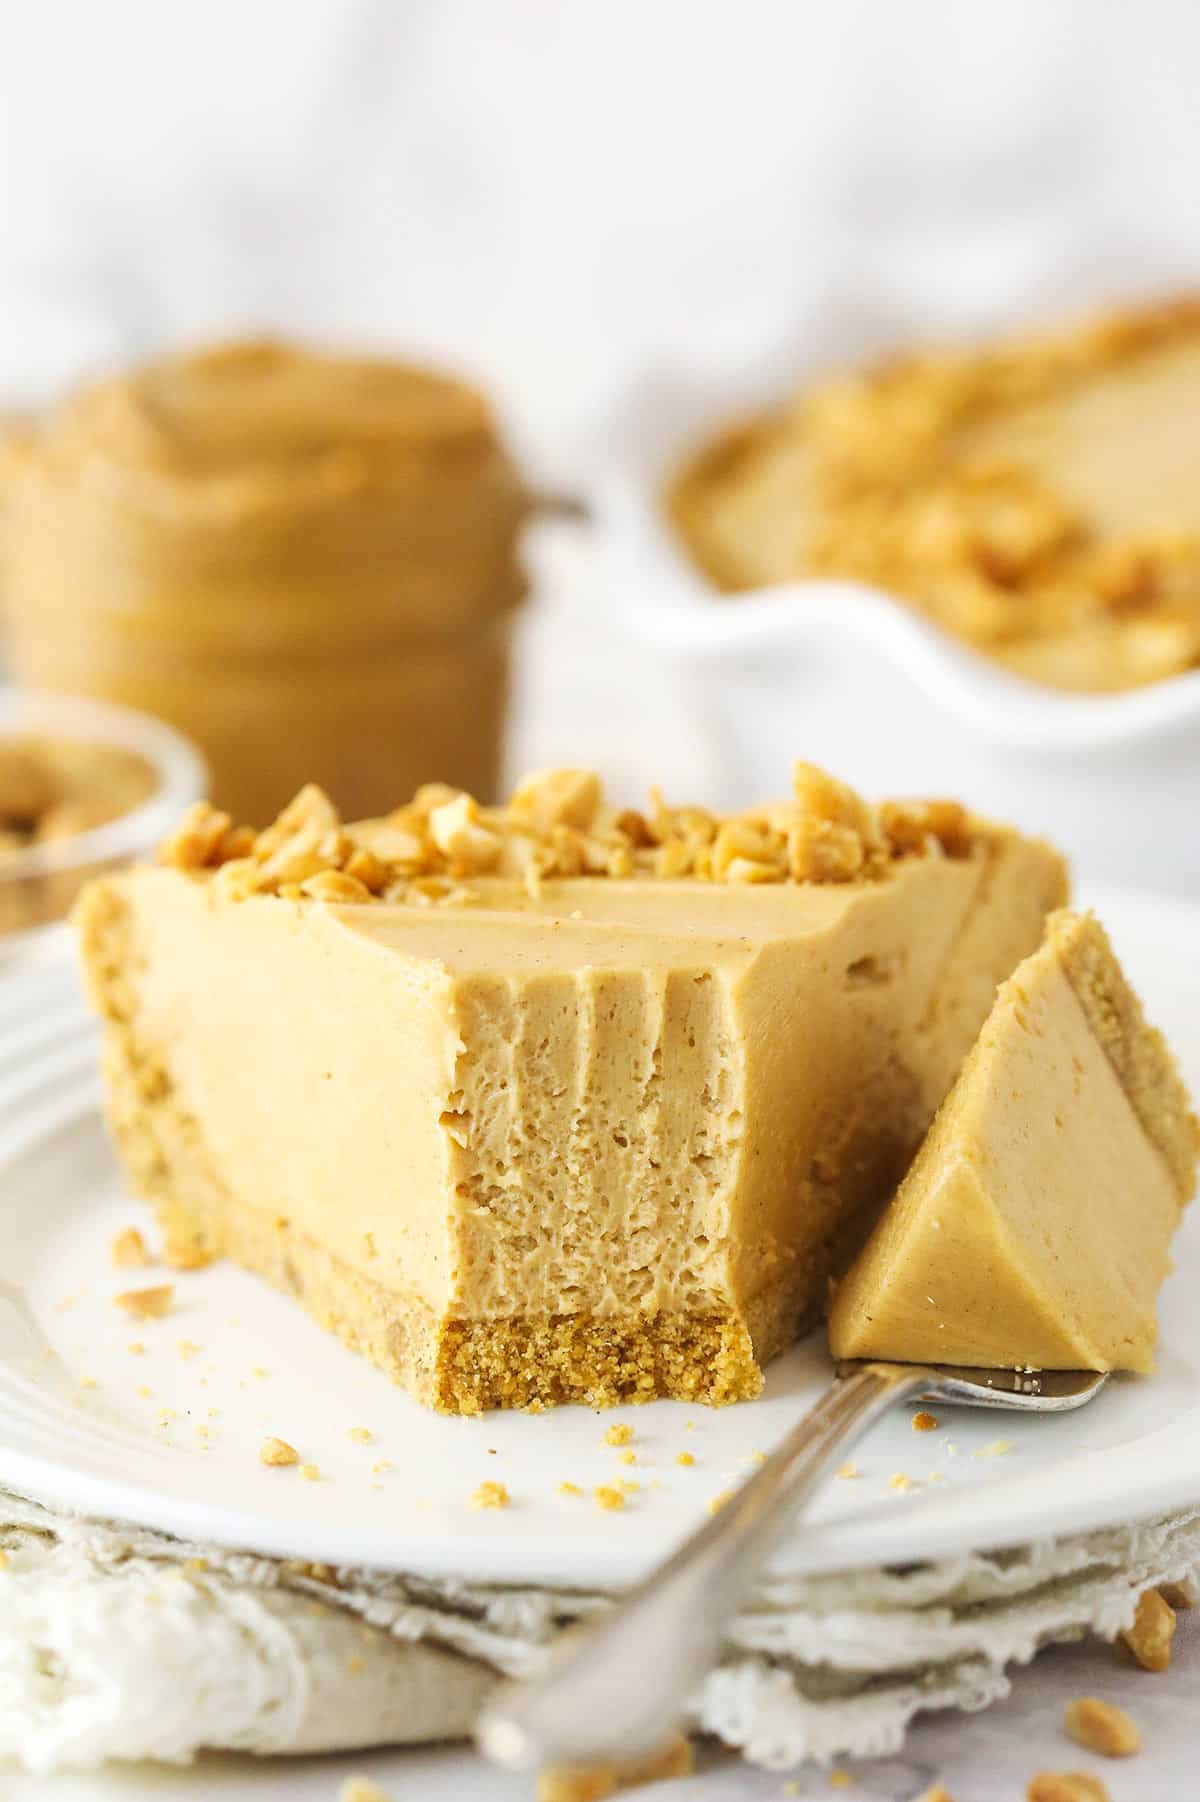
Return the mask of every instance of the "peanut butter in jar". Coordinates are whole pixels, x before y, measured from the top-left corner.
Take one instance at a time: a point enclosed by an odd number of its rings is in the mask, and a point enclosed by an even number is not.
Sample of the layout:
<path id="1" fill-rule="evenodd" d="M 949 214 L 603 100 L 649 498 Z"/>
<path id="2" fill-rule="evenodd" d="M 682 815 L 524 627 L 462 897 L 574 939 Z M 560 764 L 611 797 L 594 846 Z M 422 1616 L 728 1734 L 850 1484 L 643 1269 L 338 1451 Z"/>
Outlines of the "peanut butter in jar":
<path id="1" fill-rule="evenodd" d="M 378 814 L 434 771 L 480 796 L 495 795 L 505 717 L 511 619 L 524 589 L 516 551 L 526 494 L 480 394 L 455 379 L 387 360 L 360 360 L 265 342 L 227 345 L 157 361 L 73 395 L 7 456 L 2 582 L 9 660 L 17 679 L 38 687 L 98 696 L 158 714 L 194 738 L 209 759 L 214 800 L 241 820 L 266 821 L 306 780 L 320 781 L 348 817 Z"/>

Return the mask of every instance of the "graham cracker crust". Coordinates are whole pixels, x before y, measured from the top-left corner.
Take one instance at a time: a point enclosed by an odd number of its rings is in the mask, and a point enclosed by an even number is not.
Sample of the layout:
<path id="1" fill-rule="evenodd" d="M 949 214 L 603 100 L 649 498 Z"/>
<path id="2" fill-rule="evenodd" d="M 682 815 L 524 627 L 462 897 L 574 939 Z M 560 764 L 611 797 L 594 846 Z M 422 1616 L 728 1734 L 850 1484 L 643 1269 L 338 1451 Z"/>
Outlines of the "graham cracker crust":
<path id="1" fill-rule="evenodd" d="M 1053 941 L 1066 975 L 1095 1036 L 1110 1061 L 1148 1138 L 1160 1150 L 1183 1202 L 1195 1192 L 1197 1155 L 1200 1150 L 1200 1129 L 1173 1055 L 1161 1033 L 1147 1023 L 1140 1000 L 1121 971 L 1105 930 L 1092 915 L 1077 915 L 1062 909 L 1047 922 L 1047 936 Z"/>

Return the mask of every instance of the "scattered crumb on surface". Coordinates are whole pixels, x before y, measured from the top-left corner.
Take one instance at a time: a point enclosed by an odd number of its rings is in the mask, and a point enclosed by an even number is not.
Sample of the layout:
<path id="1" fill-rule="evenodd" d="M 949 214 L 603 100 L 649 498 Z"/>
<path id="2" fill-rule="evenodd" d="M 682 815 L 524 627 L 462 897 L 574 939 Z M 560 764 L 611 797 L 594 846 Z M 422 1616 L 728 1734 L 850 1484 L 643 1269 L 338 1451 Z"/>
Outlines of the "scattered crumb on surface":
<path id="1" fill-rule="evenodd" d="M 937 1418 L 926 1411 L 922 1410 L 913 1415 L 911 1424 L 914 1431 L 925 1433 L 938 1430 L 940 1424 Z"/>
<path id="2" fill-rule="evenodd" d="M 251 1373 L 256 1380 L 265 1380 L 269 1374 L 267 1370 L 260 1366 L 254 1366 Z"/>
<path id="3" fill-rule="evenodd" d="M 367 1444 L 371 1442 L 373 1437 L 371 1430 L 362 1425 L 348 1429 L 348 1438 L 352 1441 L 359 1444 Z"/>
<path id="4" fill-rule="evenodd" d="M 314 1482 L 320 1480 L 320 1468 L 316 1464 L 310 1463 L 306 1463 L 300 1466 L 300 1476 L 307 1481 Z"/>
<path id="5" fill-rule="evenodd" d="M 1176 1627 L 1175 1611 L 1156 1588 L 1150 1588 L 1140 1596 L 1133 1624 L 1119 1636 L 1142 1669 L 1160 1674 L 1169 1668 L 1173 1638 Z"/>
<path id="6" fill-rule="evenodd" d="M 916 1798 L 914 1802 L 952 1802 L 952 1799 L 941 1784 L 935 1784 L 922 1793 L 920 1797 Z"/>
<path id="7" fill-rule="evenodd" d="M 470 1498 L 471 1507 L 477 1509 L 502 1509 L 509 1507 L 511 1498 L 505 1484 L 494 1481 L 486 1481 L 481 1483 Z"/>
<path id="8" fill-rule="evenodd" d="M 278 1437 L 272 1436 L 263 1441 L 259 1451 L 259 1459 L 265 1465 L 279 1467 L 293 1465 L 299 1463 L 299 1454 L 292 1445 Z"/>
<path id="9" fill-rule="evenodd" d="M 339 1802 L 392 1802 L 392 1798 L 365 1776 L 355 1774 L 344 1781 L 339 1792 Z"/>
<path id="10" fill-rule="evenodd" d="M 135 1227 L 128 1227 L 115 1234 L 110 1243 L 110 1257 L 112 1265 L 115 1269 L 145 1268 L 153 1262 L 140 1230 Z"/>
<path id="11" fill-rule="evenodd" d="M 916 1486 L 914 1480 L 909 1474 L 902 1472 L 896 1472 L 891 1475 L 888 1480 L 889 1489 L 901 1493 L 912 1491 Z"/>
<path id="12" fill-rule="evenodd" d="M 1067 1773 L 1043 1772 L 1035 1775 L 1029 1782 L 1026 1792 L 1027 1802 L 1110 1802 L 1110 1794 L 1102 1780 L 1088 1773 Z"/>
<path id="13" fill-rule="evenodd" d="M 731 1489 L 718 1493 L 709 1500 L 707 1506 L 709 1514 L 717 1514 L 728 1502 L 734 1493 Z"/>
<path id="14" fill-rule="evenodd" d="M 357 1654 L 352 1654 L 347 1658 L 346 1665 L 347 1671 L 352 1675 L 360 1675 L 364 1673 L 367 1667 L 364 1659 Z"/>
<path id="15" fill-rule="evenodd" d="M 639 1492 L 641 1486 L 638 1481 L 630 1479 L 621 1479 L 618 1483 L 617 1487 L 625 1494 L 634 1494 Z"/>
<path id="16" fill-rule="evenodd" d="M 135 1393 L 140 1399 L 151 1399 L 154 1391 L 147 1385 L 143 1384 L 138 1387 Z"/>
<path id="17" fill-rule="evenodd" d="M 386 1458 L 379 1458 L 371 1465 L 371 1474 L 375 1475 L 382 1474 L 394 1468 L 392 1461 Z"/>
<path id="18" fill-rule="evenodd" d="M 619 1462 L 626 1465 L 635 1465 L 637 1461 L 637 1456 L 635 1452 L 627 1449 L 621 1452 Z"/>
<path id="19" fill-rule="evenodd" d="M 829 1783 L 831 1788 L 838 1789 L 845 1789 L 851 1787 L 853 1783 L 853 1779 L 850 1773 L 840 1768 L 835 1768 L 829 1772 Z"/>
<path id="20" fill-rule="evenodd" d="M 974 1455 L 978 1457 L 997 1457 L 1007 1455 L 1014 1449 L 1012 1440 L 997 1439 L 977 1449 Z"/>
<path id="21" fill-rule="evenodd" d="M 625 1508 L 625 1497 L 620 1488 L 613 1485 L 602 1484 L 596 1486 L 593 1492 L 594 1498 L 598 1506 L 604 1511 L 615 1511 Z"/>
<path id="22" fill-rule="evenodd" d="M 544 1768 L 536 1782 L 535 1802 L 605 1802 L 623 1788 L 657 1784 L 691 1774 L 694 1766 L 691 1745 L 682 1735 L 673 1735 L 670 1741 L 658 1751 L 622 1765 L 610 1763 L 581 1766 L 555 1766 Z"/>
<path id="23" fill-rule="evenodd" d="M 87 1390 L 98 1388 L 98 1383 L 96 1378 L 89 1375 L 85 1375 L 80 1378 L 80 1388 Z"/>
<path id="24" fill-rule="evenodd" d="M 174 1287 L 170 1284 L 120 1292 L 114 1296 L 114 1305 L 136 1318 L 153 1319 L 164 1317 L 170 1310 L 174 1296 Z"/>
<path id="25" fill-rule="evenodd" d="M 128 1344 L 127 1349 L 130 1354 L 137 1355 L 143 1355 L 146 1350 L 145 1342 L 140 1341 L 133 1341 Z"/>
<path id="26" fill-rule="evenodd" d="M 604 1435 L 604 1444 L 610 1446 L 624 1446 L 629 1444 L 633 1438 L 633 1430 L 631 1426 L 625 1423 L 615 1423 L 607 1429 Z"/>
<path id="27" fill-rule="evenodd" d="M 202 1348 L 192 1340 L 182 1339 L 176 1342 L 176 1350 L 179 1357 L 185 1361 L 189 1361 L 199 1355 Z"/>
<path id="28" fill-rule="evenodd" d="M 684 1467 L 689 1467 L 694 1466 L 696 1461 L 694 1455 L 687 1451 L 682 1451 L 677 1454 L 675 1461 L 677 1465 Z"/>
<path id="29" fill-rule="evenodd" d="M 570 1496 L 578 1496 L 583 1493 L 580 1486 L 569 1480 L 563 1480 L 557 1486 L 557 1493 Z"/>
<path id="30" fill-rule="evenodd" d="M 1069 1737 L 1087 1749 L 1104 1757 L 1126 1757 L 1138 1752 L 1141 1744 L 1140 1734 L 1130 1715 L 1122 1708 L 1094 1697 L 1076 1698 L 1067 1705 L 1064 1715 L 1064 1727 Z"/>
<path id="31" fill-rule="evenodd" d="M 846 1462 L 838 1467 L 836 1474 L 839 1478 L 847 1480 L 857 1479 L 861 1474 L 858 1466 L 852 1462 Z"/>

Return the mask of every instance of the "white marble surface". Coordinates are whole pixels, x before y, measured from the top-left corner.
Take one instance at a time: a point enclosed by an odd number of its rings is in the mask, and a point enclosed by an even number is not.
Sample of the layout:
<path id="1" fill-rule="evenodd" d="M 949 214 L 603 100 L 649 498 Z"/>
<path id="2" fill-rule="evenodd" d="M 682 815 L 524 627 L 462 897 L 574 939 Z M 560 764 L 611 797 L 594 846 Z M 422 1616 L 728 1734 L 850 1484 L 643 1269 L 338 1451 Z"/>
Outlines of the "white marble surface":
<path id="1" fill-rule="evenodd" d="M 1126 1666 L 1108 1646 L 1088 1646 L 1051 1651 L 1017 1677 L 1011 1699 L 980 1716 L 932 1718 L 913 1729 L 903 1756 L 874 1766 L 846 1766 L 854 1780 L 848 1791 L 831 1787 L 827 1774 L 810 1769 L 778 1774 L 752 1770 L 726 1755 L 702 1751 L 700 1771 L 692 1779 L 637 1792 L 667 1802 L 790 1802 L 845 1797 L 848 1802 L 913 1802 L 931 1782 L 940 1779 L 955 1802 L 1020 1802 L 1035 1770 L 1088 1770 L 1105 1778 L 1114 1802 L 1195 1802 L 1200 1746 L 1200 1616 L 1182 1616 L 1172 1669 L 1154 1676 Z M 234 1758 L 207 1759 L 188 1771 L 149 1768 L 43 1780 L 0 1773 L 3 1802 L 337 1802 L 340 1783 L 352 1772 L 365 1772 L 396 1802 L 531 1802 L 530 1780 L 495 1773 L 465 1750 L 445 1749 L 265 1764 Z M 1118 1701 L 1132 1713 L 1143 1733 L 1144 1749 L 1134 1760 L 1103 1762 L 1068 1742 L 1059 1726 L 1066 1701 L 1083 1693 Z"/>

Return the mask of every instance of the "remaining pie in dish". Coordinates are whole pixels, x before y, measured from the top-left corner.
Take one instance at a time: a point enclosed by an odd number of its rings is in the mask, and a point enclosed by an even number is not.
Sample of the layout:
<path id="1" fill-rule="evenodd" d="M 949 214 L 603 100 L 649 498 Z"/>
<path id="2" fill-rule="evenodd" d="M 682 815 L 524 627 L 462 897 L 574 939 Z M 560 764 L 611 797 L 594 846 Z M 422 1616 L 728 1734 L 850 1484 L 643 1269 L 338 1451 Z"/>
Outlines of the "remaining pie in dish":
<path id="1" fill-rule="evenodd" d="M 262 1272 L 427 1402 L 444 1410 L 675 1396 L 720 1403 L 756 1393 L 763 1364 L 813 1321 L 831 1275 L 860 1244 L 947 1091 L 1003 979 L 1039 942 L 1046 916 L 1065 899 L 1065 870 L 1054 850 L 940 802 L 872 806 L 812 766 L 797 765 L 792 799 L 721 820 L 695 807 L 616 812 L 590 772 L 558 771 L 526 780 L 505 808 L 480 809 L 467 794 L 432 786 L 389 817 L 345 827 L 323 794 L 310 788 L 260 835 L 201 808 L 164 849 L 164 862 L 94 884 L 78 913 L 91 994 L 105 1021 L 110 1123 L 136 1186 L 158 1204 L 171 1257 L 190 1264 L 225 1253 Z"/>
<path id="2" fill-rule="evenodd" d="M 943 628 L 1029 679 L 1065 689 L 1104 691 L 1138 686 L 1200 665 L 1200 504 L 1195 479 L 1200 399 L 1200 300 L 1189 300 L 1106 317 L 1051 337 L 905 357 L 811 387 L 779 410 L 728 431 L 679 470 L 666 496 L 669 509 L 695 559 L 722 588 L 738 591 L 812 576 L 857 579 L 904 597 Z"/>
<path id="3" fill-rule="evenodd" d="M 982 1032 L 891 1205 L 836 1293 L 829 1323 L 834 1355 L 1014 1368 L 1150 1369 L 1154 1360 L 1156 1295 L 1169 1269 L 1169 1244 L 1195 1183 L 1199 1131 L 1184 1086 L 1161 1034 L 1150 1028 L 1098 922 L 1064 911 L 1051 917 L 1043 945 L 1003 985 Z"/>

